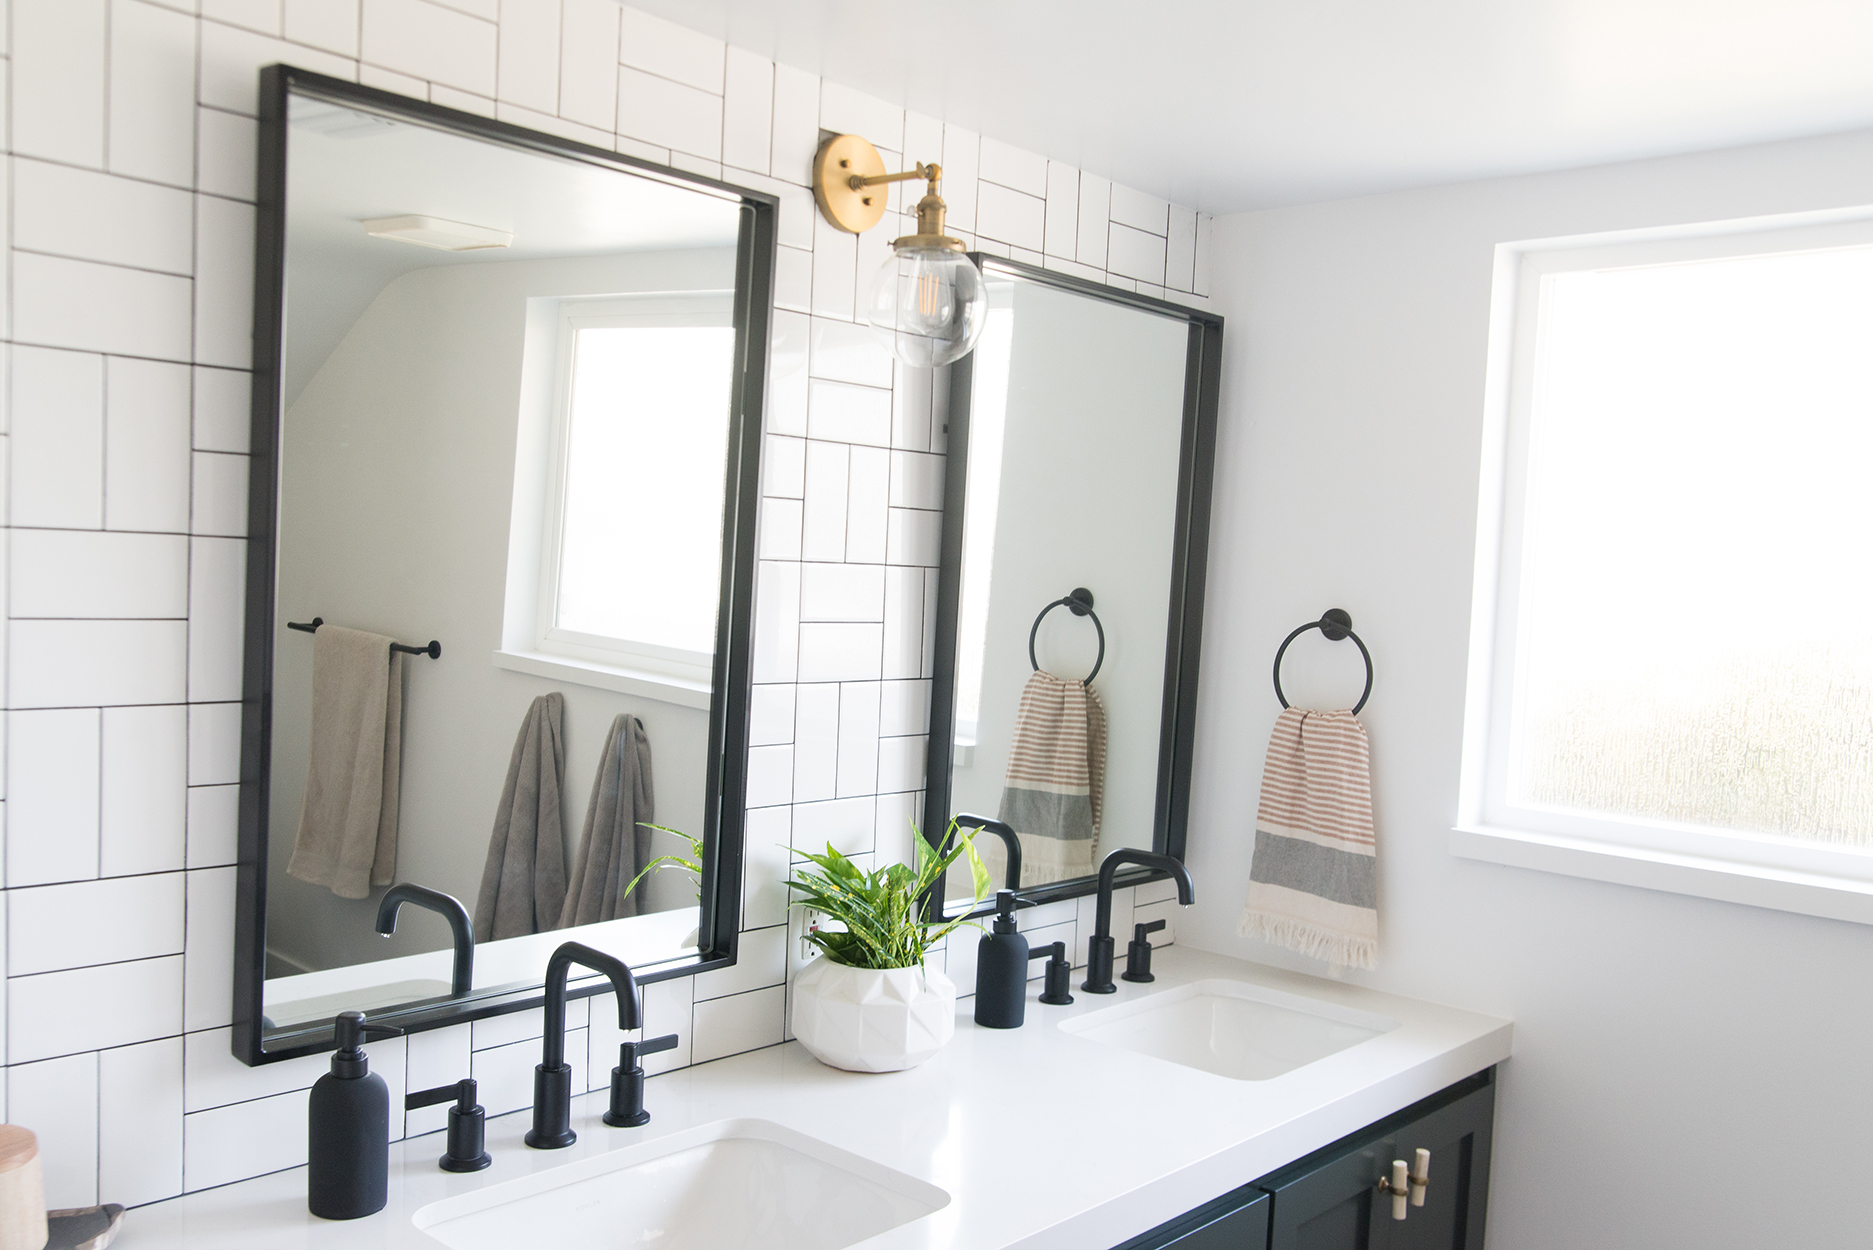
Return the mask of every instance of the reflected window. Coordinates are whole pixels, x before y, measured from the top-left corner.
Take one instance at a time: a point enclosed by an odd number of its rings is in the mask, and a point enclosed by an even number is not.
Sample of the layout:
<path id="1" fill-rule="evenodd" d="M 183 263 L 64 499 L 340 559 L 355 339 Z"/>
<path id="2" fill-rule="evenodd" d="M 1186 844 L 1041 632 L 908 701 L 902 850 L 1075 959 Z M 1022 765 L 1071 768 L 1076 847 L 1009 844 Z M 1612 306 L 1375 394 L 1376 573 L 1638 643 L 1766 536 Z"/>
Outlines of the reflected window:
<path id="1" fill-rule="evenodd" d="M 965 529 L 958 635 L 954 737 L 961 765 L 972 764 L 980 717 L 984 652 L 987 640 L 989 592 L 992 579 L 1014 319 L 1011 283 L 990 284 L 990 310 L 975 360 L 970 419 L 970 514 Z"/>
<path id="2" fill-rule="evenodd" d="M 714 652 L 734 339 L 727 296 L 568 303 L 560 325 L 560 485 L 545 527 L 544 648 L 662 669 L 691 668 L 706 680 Z"/>

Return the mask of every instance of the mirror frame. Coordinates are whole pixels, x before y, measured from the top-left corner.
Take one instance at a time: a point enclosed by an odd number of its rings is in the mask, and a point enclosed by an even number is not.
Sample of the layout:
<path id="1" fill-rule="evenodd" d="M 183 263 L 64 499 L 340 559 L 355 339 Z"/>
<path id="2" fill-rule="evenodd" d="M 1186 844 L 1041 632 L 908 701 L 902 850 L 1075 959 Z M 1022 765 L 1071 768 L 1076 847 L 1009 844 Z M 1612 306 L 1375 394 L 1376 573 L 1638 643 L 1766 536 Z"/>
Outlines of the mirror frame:
<path id="1" fill-rule="evenodd" d="M 1152 845 L 1148 849 L 1183 860 L 1185 856 L 1212 495 L 1224 320 L 1218 315 L 990 254 L 971 252 L 970 257 L 986 275 L 996 271 L 1051 288 L 1183 321 L 1188 327 L 1171 582 Z M 973 352 L 950 366 L 945 487 L 926 766 L 923 835 L 934 846 L 948 829 L 953 753 L 955 685 L 974 358 Z M 1023 904 L 1037 905 L 1094 894 L 1096 874 L 1016 891 Z M 1117 888 L 1169 878 L 1163 871 L 1126 867 L 1115 878 Z M 949 915 L 945 880 L 939 880 L 925 902 L 930 915 Z M 976 917 L 994 912 L 992 897 L 966 914 Z"/>
<path id="2" fill-rule="evenodd" d="M 656 965 L 637 975 L 641 985 L 728 966 L 737 959 L 741 895 L 760 455 L 777 243 L 777 196 L 506 123 L 277 63 L 260 71 L 251 430 L 246 572 L 236 917 L 233 947 L 233 1054 L 250 1066 L 333 1050 L 330 1027 L 317 1025 L 263 1035 L 273 653 L 276 612 L 277 510 L 283 390 L 288 98 L 293 93 L 396 116 L 446 132 L 712 192 L 740 204 L 733 321 L 737 334 L 737 366 L 732 384 L 721 581 L 710 715 L 700 949 L 695 955 Z M 529 1009 L 544 1003 L 542 983 L 376 1012 L 372 1018 L 412 1033 Z M 574 999 L 609 991 L 609 982 L 599 976 L 568 987 Z"/>

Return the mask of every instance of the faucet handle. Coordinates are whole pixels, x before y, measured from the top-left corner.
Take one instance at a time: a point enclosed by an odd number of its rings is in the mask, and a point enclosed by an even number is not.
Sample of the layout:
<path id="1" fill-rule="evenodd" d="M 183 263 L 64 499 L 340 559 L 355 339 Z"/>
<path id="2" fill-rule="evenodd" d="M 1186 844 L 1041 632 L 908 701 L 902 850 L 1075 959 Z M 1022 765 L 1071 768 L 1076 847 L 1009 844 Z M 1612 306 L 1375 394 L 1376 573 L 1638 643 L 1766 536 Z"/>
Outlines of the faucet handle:
<path id="1" fill-rule="evenodd" d="M 627 1041 L 620 1045 L 620 1067 L 628 1071 L 641 1068 L 640 1061 L 645 1056 L 674 1049 L 679 1044 L 680 1036 L 674 1033 L 651 1039 L 647 1039 L 635 1042 Z"/>
<path id="2" fill-rule="evenodd" d="M 1166 929 L 1166 921 L 1161 918 L 1153 922 L 1136 924 L 1133 939 L 1128 946 L 1127 967 L 1121 979 L 1136 983 L 1148 983 L 1156 980 L 1151 970 L 1152 945 L 1149 941 L 1149 934 Z"/>
<path id="3" fill-rule="evenodd" d="M 464 1077 L 461 1081 L 407 1094 L 405 1101 L 405 1110 L 413 1110 L 452 1100 L 457 1103 L 448 1112 L 447 1150 L 437 1163 L 441 1169 L 453 1172 L 468 1172 L 482 1170 L 491 1164 L 491 1158 L 485 1150 L 485 1111 L 478 1103 L 478 1086 L 474 1079 Z"/>
<path id="4" fill-rule="evenodd" d="M 1037 1001 L 1049 1005 L 1069 1005 L 1074 1001 L 1070 991 L 1071 965 L 1066 956 L 1066 942 L 1057 941 L 1051 944 L 1038 946 L 1030 950 L 1030 960 L 1047 956 L 1048 962 L 1044 970 L 1044 988 Z"/>
<path id="5" fill-rule="evenodd" d="M 620 1048 L 620 1064 L 612 1070 L 610 1106 L 601 1118 L 604 1123 L 613 1127 L 635 1127 L 647 1123 L 651 1115 L 642 1107 L 646 1075 L 638 1061 L 644 1056 L 672 1049 L 680 1042 L 677 1033 L 636 1042 L 623 1042 Z"/>

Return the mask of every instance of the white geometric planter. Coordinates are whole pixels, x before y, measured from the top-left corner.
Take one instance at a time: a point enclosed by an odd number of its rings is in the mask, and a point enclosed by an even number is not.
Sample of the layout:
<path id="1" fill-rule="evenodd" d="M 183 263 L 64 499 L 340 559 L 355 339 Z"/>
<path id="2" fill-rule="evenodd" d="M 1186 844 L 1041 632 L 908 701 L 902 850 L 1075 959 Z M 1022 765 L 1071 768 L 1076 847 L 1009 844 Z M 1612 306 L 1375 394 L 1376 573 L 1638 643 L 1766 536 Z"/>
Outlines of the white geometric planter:
<path id="1" fill-rule="evenodd" d="M 795 1037 L 816 1057 L 831 1067 L 860 1072 L 887 1072 L 911 1068 L 932 1056 L 949 1041 L 954 1031 L 956 988 L 943 972 L 928 968 L 862 969 L 839 964 L 821 956 L 797 976 L 792 985 L 792 1027 Z"/>

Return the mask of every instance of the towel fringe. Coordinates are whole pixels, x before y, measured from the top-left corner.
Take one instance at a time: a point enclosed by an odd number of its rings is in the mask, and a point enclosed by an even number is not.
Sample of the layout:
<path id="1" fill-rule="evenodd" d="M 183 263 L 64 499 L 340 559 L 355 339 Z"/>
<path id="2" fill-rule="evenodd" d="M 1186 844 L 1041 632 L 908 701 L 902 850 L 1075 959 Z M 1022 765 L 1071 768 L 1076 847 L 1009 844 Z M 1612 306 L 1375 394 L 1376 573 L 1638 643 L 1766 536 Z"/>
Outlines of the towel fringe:
<path id="1" fill-rule="evenodd" d="M 1377 944 L 1375 940 L 1329 930 L 1289 917 L 1276 916 L 1250 909 L 1243 912 L 1238 925 L 1238 934 L 1244 937 L 1256 938 L 1330 964 L 1370 970 L 1376 967 Z"/>

